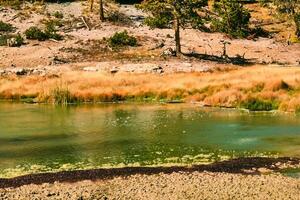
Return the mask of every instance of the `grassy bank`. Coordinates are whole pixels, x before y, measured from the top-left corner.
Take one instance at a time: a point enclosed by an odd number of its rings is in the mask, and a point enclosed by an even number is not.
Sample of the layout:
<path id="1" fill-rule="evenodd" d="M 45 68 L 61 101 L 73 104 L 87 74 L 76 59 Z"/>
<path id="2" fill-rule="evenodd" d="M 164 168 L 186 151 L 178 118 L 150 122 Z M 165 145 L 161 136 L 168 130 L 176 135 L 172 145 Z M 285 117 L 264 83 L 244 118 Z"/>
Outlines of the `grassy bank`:
<path id="1" fill-rule="evenodd" d="M 300 112 L 300 68 L 294 67 L 250 67 L 229 72 L 199 73 L 185 73 L 158 75 L 154 74 L 116 74 L 114 75 L 97 72 L 73 72 L 65 73 L 58 77 L 25 76 L 21 77 L 13 76 L 0 78 L 0 98 L 7 100 L 32 100 L 35 102 L 43 102 L 61 104 L 71 103 L 90 102 L 94 103 L 99 102 L 134 101 L 148 101 L 160 102 L 180 101 L 187 102 L 196 101 L 208 106 L 233 107 L 239 107 L 246 108 L 250 110 L 271 110 L 278 109 L 283 111 Z"/>

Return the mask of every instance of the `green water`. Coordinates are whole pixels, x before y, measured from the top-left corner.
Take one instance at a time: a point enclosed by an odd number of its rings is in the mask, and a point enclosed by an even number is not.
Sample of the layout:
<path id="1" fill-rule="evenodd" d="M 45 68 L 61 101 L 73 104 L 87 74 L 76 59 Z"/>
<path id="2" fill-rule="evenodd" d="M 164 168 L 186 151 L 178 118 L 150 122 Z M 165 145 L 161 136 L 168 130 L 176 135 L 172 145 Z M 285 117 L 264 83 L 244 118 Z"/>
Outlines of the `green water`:
<path id="1" fill-rule="evenodd" d="M 261 113 L 248 113 L 244 111 L 201 108 L 195 105 L 162 105 L 118 104 L 72 106 L 65 107 L 48 105 L 36 105 L 9 103 L 0 103 L 0 177 L 11 177 L 30 173 L 108 167 L 160 165 L 179 165 L 208 163 L 243 156 L 287 156 L 300 157 L 300 117 L 289 114 Z"/>

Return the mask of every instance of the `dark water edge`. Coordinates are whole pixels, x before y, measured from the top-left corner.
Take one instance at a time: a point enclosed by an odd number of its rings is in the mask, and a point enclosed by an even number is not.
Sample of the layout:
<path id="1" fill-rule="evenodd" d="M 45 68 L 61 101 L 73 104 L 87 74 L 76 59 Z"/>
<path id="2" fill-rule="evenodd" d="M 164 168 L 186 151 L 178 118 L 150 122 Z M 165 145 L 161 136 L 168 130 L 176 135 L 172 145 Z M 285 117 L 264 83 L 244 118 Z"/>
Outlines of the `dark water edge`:
<path id="1" fill-rule="evenodd" d="M 0 178 L 0 188 L 13 188 L 31 184 L 38 184 L 60 182 L 65 182 L 72 183 L 85 180 L 91 180 L 91 181 L 111 179 L 117 177 L 124 177 L 134 175 L 150 175 L 162 173 L 169 174 L 179 172 L 191 173 L 194 172 L 218 172 L 239 174 L 246 175 L 258 175 L 263 174 L 258 170 L 252 170 L 262 168 L 273 171 L 272 173 L 288 171 L 291 169 L 281 169 L 277 164 L 279 163 L 284 164 L 288 163 L 291 166 L 300 164 L 300 158 L 287 158 L 289 157 L 271 158 L 253 157 L 251 158 L 239 158 L 226 161 L 217 162 L 212 164 L 204 165 L 181 166 L 163 167 L 126 167 L 122 168 L 100 169 L 65 171 L 53 173 L 43 173 L 26 175 L 13 178 Z"/>

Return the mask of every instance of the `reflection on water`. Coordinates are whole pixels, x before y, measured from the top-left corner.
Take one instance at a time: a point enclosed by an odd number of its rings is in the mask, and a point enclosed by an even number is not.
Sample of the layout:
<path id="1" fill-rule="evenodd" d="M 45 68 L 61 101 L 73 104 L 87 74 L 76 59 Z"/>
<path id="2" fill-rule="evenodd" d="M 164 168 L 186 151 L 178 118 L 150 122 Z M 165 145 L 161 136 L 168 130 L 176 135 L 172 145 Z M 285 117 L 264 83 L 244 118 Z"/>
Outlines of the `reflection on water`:
<path id="1" fill-rule="evenodd" d="M 102 167 L 117 167 L 143 165 L 184 164 L 207 163 L 239 156 L 291 156 L 300 157 L 300 118 L 295 116 L 270 113 L 249 113 L 233 110 L 209 109 L 200 108 L 195 105 L 160 105 L 116 104 L 87 105 L 63 107 L 48 105 L 36 105 L 0 103 L 0 177 L 14 176 L 26 173 L 75 169 L 82 169 Z"/>

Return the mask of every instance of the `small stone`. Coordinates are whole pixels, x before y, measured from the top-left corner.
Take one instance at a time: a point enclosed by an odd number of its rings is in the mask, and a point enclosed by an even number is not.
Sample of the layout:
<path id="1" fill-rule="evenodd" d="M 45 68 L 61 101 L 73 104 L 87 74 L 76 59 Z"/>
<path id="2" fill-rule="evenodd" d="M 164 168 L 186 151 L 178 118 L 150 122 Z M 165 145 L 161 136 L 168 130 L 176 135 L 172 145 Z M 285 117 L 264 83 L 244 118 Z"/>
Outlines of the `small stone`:
<path id="1" fill-rule="evenodd" d="M 98 70 L 98 68 L 94 67 L 84 67 L 83 70 L 86 71 L 93 72 L 97 72 Z"/>
<path id="2" fill-rule="evenodd" d="M 272 170 L 265 168 L 258 168 L 257 171 L 261 173 L 268 173 L 272 171 Z"/>
<path id="3" fill-rule="evenodd" d="M 114 66 L 111 70 L 110 68 L 110 73 L 113 74 L 117 73 L 118 71 L 119 73 L 119 68 L 115 67 Z"/>

